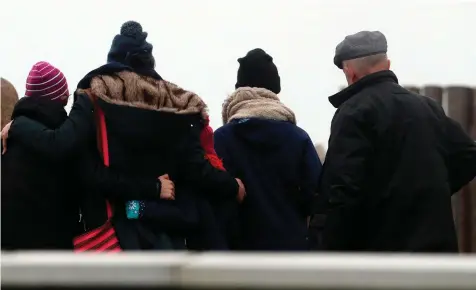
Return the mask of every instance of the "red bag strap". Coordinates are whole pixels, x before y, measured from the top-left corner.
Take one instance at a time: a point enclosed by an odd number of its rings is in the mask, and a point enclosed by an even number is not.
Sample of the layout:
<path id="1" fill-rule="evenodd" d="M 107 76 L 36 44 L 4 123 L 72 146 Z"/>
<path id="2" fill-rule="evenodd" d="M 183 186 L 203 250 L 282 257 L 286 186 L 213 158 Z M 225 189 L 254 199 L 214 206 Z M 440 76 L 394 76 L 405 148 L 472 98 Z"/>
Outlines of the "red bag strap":
<path id="1" fill-rule="evenodd" d="M 93 99 L 97 132 L 97 143 L 99 152 L 102 154 L 103 162 L 106 167 L 109 167 L 110 163 L 109 162 L 109 150 L 108 145 L 107 130 L 106 125 L 105 116 L 103 111 L 97 102 L 97 96 L 93 95 Z M 113 213 L 112 212 L 112 208 L 109 202 L 106 199 L 106 205 L 107 215 L 108 219 L 112 218 Z"/>

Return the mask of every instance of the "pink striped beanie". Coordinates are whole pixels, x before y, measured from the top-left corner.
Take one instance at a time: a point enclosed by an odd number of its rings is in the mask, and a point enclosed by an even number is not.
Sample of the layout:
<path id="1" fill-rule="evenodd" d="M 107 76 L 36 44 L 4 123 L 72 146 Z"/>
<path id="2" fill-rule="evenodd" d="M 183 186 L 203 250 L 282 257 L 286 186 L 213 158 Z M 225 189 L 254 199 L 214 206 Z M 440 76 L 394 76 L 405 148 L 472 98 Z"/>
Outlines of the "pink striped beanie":
<path id="1" fill-rule="evenodd" d="M 64 74 L 58 69 L 47 62 L 41 61 L 33 65 L 26 82 L 26 89 L 25 96 L 30 97 L 39 97 L 61 102 L 65 105 L 67 104 L 69 95 L 68 85 Z"/>

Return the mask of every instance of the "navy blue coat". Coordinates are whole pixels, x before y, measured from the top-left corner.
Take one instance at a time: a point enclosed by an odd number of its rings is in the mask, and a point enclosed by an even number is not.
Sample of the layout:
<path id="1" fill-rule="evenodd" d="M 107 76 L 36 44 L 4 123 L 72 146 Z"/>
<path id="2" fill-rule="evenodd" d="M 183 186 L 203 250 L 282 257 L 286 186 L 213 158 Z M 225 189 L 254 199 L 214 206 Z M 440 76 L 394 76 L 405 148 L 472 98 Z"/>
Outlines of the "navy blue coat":
<path id="1" fill-rule="evenodd" d="M 311 213 L 311 205 L 318 186 L 321 164 L 311 140 L 306 132 L 290 122 L 254 118 L 235 120 L 215 131 L 215 149 L 229 172 L 243 181 L 246 187 L 247 196 L 237 211 L 238 220 L 239 241 L 234 241 L 235 248 L 241 250 L 308 250 L 307 233 L 307 218 Z"/>

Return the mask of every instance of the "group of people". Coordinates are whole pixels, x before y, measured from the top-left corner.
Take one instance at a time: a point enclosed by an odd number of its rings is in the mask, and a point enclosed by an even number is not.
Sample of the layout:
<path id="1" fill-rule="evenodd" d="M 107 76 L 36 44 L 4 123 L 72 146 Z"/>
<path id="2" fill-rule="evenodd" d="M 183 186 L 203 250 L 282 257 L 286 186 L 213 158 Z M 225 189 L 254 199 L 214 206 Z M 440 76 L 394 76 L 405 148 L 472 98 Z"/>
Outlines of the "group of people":
<path id="1" fill-rule="evenodd" d="M 253 49 L 240 59 L 235 91 L 224 100 L 222 111 L 223 126 L 214 131 L 210 128 L 207 106 L 201 97 L 162 78 L 156 71 L 153 47 L 139 23 L 130 21 L 123 24 L 119 34 L 114 37 L 106 64 L 89 72 L 78 84 L 73 96 L 74 104 L 68 116 L 64 108 L 70 96 L 68 84 L 62 72 L 48 62 L 37 62 L 27 77 L 25 96 L 16 103 L 9 123 L 2 127 L 2 250 L 24 250 L 41 249 L 89 251 L 166 250 L 300 251 L 317 250 L 344 251 L 384 251 L 457 252 L 458 248 L 451 207 L 451 196 L 476 176 L 476 144 L 456 122 L 447 117 L 441 107 L 431 99 L 411 93 L 400 86 L 387 58 L 387 43 L 384 35 L 376 31 L 363 31 L 346 37 L 336 48 L 334 62 L 344 73 L 350 86 L 328 99 L 337 109 L 332 122 L 328 150 L 323 166 L 308 134 L 296 125 L 296 115 L 280 101 L 281 80 L 273 58 L 262 49 Z"/>

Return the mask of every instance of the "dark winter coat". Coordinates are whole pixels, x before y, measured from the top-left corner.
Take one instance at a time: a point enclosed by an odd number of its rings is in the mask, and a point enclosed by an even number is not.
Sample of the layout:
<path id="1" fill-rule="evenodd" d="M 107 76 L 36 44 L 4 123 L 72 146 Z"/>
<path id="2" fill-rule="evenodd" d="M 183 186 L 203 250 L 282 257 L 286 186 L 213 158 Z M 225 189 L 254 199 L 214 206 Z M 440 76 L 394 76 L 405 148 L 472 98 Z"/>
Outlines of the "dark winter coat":
<path id="1" fill-rule="evenodd" d="M 1 167 L 2 193 L 1 198 L 2 216 L 1 220 L 2 242 L 2 250 L 19 250 L 72 249 L 72 239 L 78 228 L 78 193 L 73 182 L 73 171 L 74 157 L 61 160 L 52 160 L 46 156 L 38 153 L 23 145 L 15 136 L 18 128 L 15 121 L 10 130 L 10 136 L 6 153 L 1 157 Z M 25 97 L 20 99 L 14 108 L 12 118 L 27 118 L 39 122 L 48 128 L 54 129 L 60 126 L 67 118 L 67 114 L 62 104 L 41 98 Z"/>
<path id="2" fill-rule="evenodd" d="M 321 167 L 316 151 L 307 133 L 291 122 L 257 118 L 234 120 L 215 131 L 215 146 L 217 153 L 223 160 L 226 169 L 243 181 L 246 187 L 247 196 L 237 211 L 237 217 L 239 221 L 238 229 L 239 233 L 230 233 L 235 235 L 235 249 L 244 250 L 308 250 L 307 233 L 307 218 L 311 212 L 311 205 L 313 197 L 316 193 Z M 227 214 L 233 223 L 233 204 L 229 210 L 222 212 L 223 217 Z"/>
<path id="3" fill-rule="evenodd" d="M 327 203 L 327 216 L 324 237 L 324 242 L 326 250 L 345 251 L 398 251 L 421 252 L 457 252 L 458 247 L 451 207 L 451 195 L 476 176 L 476 145 L 456 122 L 447 117 L 441 107 L 431 99 L 410 92 L 398 85 L 397 77 L 390 71 L 381 71 L 365 77 L 329 99 L 337 109 L 331 125 L 331 134 L 319 192 Z"/>
<path id="4" fill-rule="evenodd" d="M 173 239 L 174 248 L 183 248 L 184 240 L 197 229 L 205 229 L 204 222 L 203 206 L 208 207 L 201 193 L 203 188 L 234 198 L 238 191 L 238 184 L 228 173 L 214 168 L 208 161 L 200 144 L 200 134 L 206 115 L 206 106 L 199 97 L 157 77 L 142 76 L 127 69 L 106 75 L 92 76 L 89 87 L 81 91 L 97 98 L 98 105 L 105 114 L 109 146 L 110 168 L 134 177 L 156 178 L 167 173 L 176 185 L 176 201 L 157 200 L 144 202 L 138 220 L 127 219 L 124 206 L 128 200 L 120 198 L 112 200 L 115 210 L 114 222 L 122 247 L 128 249 L 160 249 L 164 234 Z"/>

